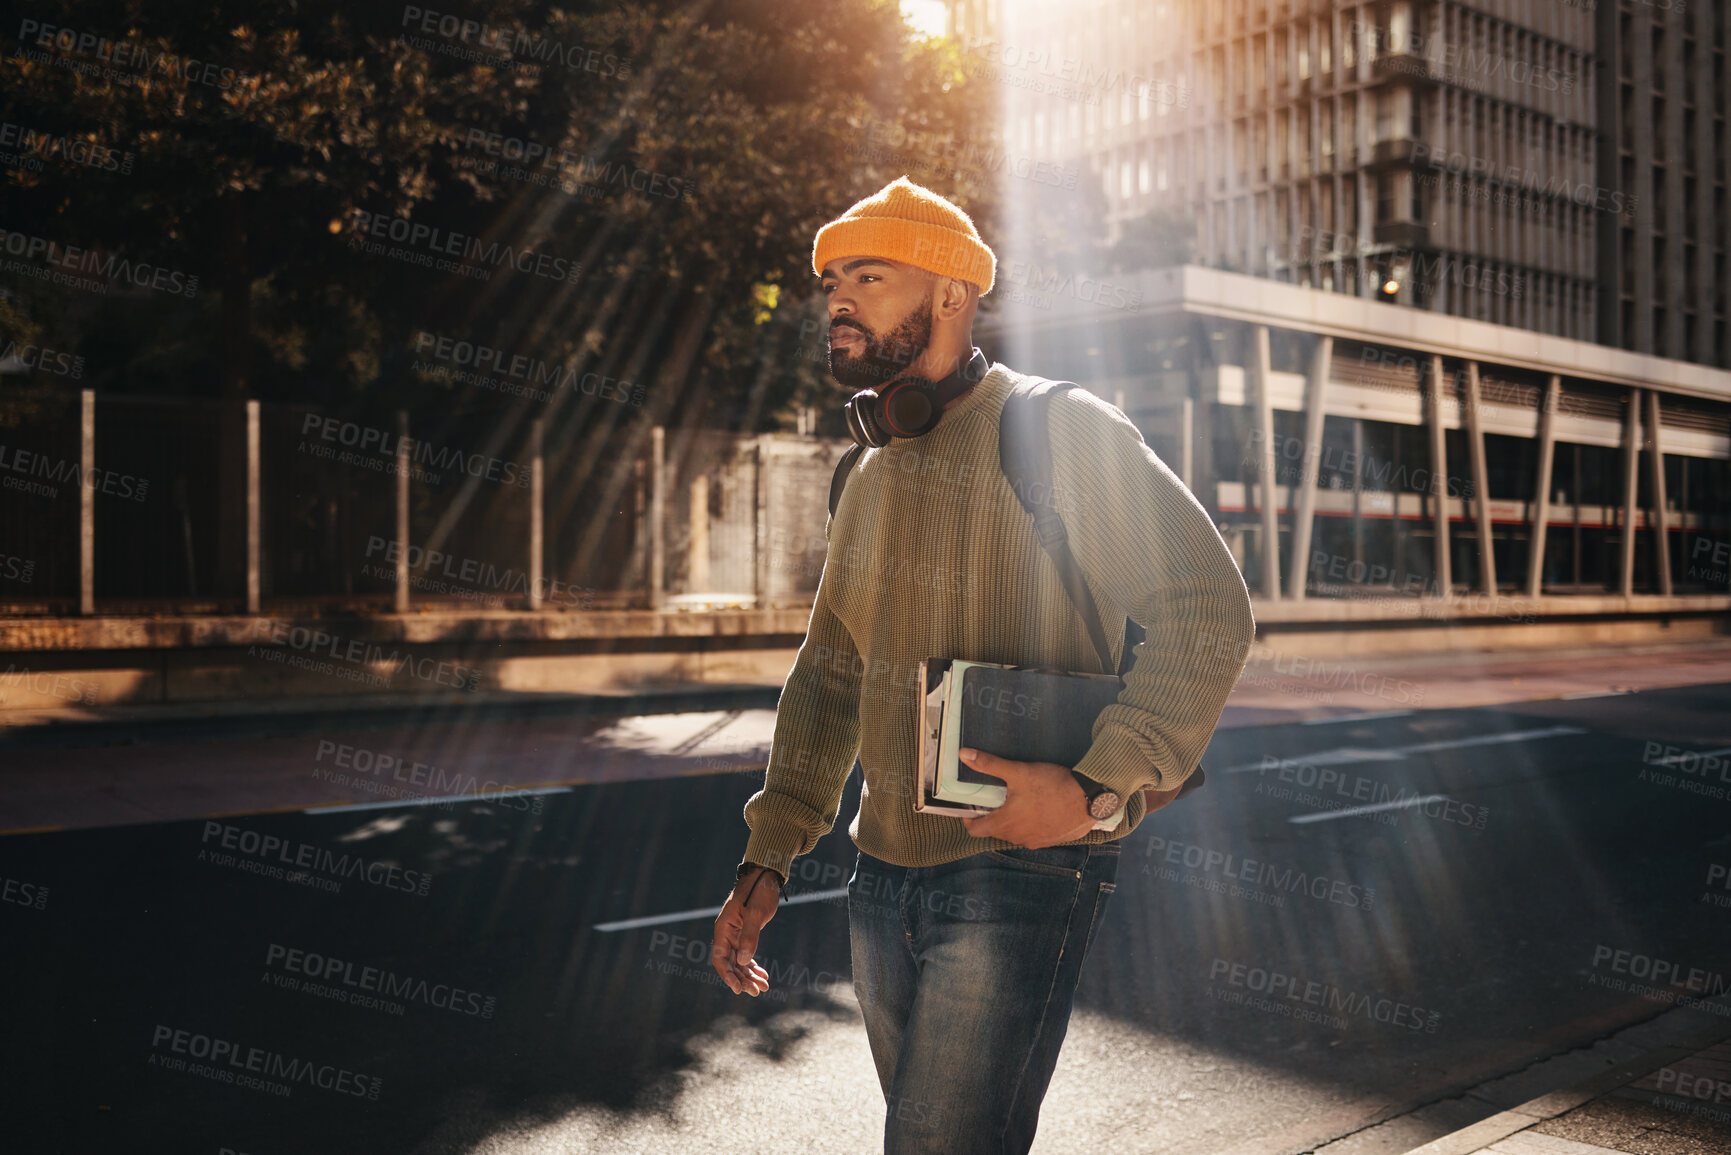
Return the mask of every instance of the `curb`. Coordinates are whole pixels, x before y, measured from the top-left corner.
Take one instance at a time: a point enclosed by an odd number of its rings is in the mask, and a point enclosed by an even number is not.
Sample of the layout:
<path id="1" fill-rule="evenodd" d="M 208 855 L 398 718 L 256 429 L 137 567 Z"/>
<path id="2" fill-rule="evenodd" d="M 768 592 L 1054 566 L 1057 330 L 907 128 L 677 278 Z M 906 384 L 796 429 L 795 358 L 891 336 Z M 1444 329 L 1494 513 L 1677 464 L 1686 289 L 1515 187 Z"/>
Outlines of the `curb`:
<path id="1" fill-rule="evenodd" d="M 1555 1118 L 1667 1066 L 1731 1038 L 1731 1018 L 1685 1035 L 1688 1008 L 1678 1008 L 1677 1042 L 1663 1044 L 1613 1066 L 1569 1088 L 1548 1093 L 1407 1151 L 1404 1155 L 1470 1155 L 1534 1125 Z M 1731 1003 L 1716 1001 L 1707 1005 L 1724 1015 Z"/>

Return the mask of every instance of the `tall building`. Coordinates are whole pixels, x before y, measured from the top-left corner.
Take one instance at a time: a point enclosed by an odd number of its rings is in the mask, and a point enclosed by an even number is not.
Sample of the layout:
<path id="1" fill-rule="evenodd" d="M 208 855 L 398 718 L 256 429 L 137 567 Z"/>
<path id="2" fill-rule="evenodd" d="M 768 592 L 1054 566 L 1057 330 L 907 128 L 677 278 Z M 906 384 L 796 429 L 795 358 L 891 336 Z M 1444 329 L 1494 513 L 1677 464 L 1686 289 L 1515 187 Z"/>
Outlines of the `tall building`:
<path id="1" fill-rule="evenodd" d="M 1727 180 L 1731 170 L 1725 123 L 1731 108 L 1726 78 L 1727 5 L 1724 0 L 1601 0 L 1594 16 L 1601 69 L 1595 86 L 1599 118 L 1609 145 L 1599 152 L 1596 181 L 1628 192 L 1636 210 L 1604 225 L 1597 237 L 1600 292 L 1598 341 L 1622 348 L 1721 366 L 1731 365 L 1726 321 Z"/>
<path id="2" fill-rule="evenodd" d="M 1111 231 L 1150 213 L 1176 214 L 1194 224 L 1198 264 L 1579 339 L 1602 339 L 1602 238 L 1648 218 L 1641 189 L 1633 180 L 1606 181 L 1594 43 L 1608 12 L 1565 2 L 1416 0 L 1101 0 L 1079 4 L 1032 0 L 953 0 L 952 24 L 976 76 L 1002 81 L 1009 148 L 1076 164 L 1100 181 Z M 1723 54 L 1701 50 L 1692 65 L 1704 77 Z"/>
<path id="3" fill-rule="evenodd" d="M 981 339 L 1011 363 L 1071 378 L 1123 408 L 1214 516 L 1259 599 L 1259 626 L 1296 631 L 1347 621 L 1475 619 L 1494 628 L 1579 616 L 1621 617 L 1655 637 L 1688 614 L 1690 630 L 1719 631 L 1731 599 L 1731 382 L 1725 330 L 1725 0 L 1082 0 L 951 0 L 951 26 L 974 78 L 1001 86 L 1004 141 L 1003 301 Z M 1171 229 L 1194 238 L 1193 267 L 1075 271 L 1041 266 L 1029 219 L 1050 220 L 1055 209 L 1157 253 Z"/>

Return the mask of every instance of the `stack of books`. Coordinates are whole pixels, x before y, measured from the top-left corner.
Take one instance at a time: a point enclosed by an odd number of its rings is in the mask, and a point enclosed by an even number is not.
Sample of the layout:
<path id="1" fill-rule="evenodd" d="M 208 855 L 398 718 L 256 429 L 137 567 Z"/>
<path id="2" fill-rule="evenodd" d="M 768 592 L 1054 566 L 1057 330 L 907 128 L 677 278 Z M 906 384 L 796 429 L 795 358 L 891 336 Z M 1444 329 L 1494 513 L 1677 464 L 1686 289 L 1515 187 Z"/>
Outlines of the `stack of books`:
<path id="1" fill-rule="evenodd" d="M 916 812 L 969 818 L 991 811 L 1005 802 L 1006 783 L 962 764 L 957 754 L 964 746 L 1023 762 L 1048 762 L 1074 768 L 1093 745 L 1093 724 L 1103 708 L 1115 703 L 1125 683 L 1117 676 L 951 659 L 925 659 L 919 667 L 923 701 L 919 741 L 920 787 L 914 795 Z M 1095 822 L 1094 829 L 1113 830 L 1122 822 L 1128 807 L 1123 805 L 1111 818 Z"/>

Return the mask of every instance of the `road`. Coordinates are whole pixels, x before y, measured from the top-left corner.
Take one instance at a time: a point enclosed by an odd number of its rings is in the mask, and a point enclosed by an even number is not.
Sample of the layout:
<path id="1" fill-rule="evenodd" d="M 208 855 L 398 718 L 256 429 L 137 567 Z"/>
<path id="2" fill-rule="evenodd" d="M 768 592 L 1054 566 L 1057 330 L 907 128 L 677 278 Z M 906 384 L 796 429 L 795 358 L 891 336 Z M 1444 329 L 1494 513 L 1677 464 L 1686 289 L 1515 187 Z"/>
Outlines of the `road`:
<path id="1" fill-rule="evenodd" d="M 214 814 L 210 777 L 256 760 L 278 784 L 268 811 L 141 822 L 127 796 L 97 800 L 98 818 L 78 828 L 0 837 L 1 1130 L 7 1149 L 32 1152 L 483 1153 L 874 1149 L 881 1105 L 849 985 L 845 909 L 831 896 L 852 869 L 852 846 L 838 829 L 805 861 L 761 948 L 779 982 L 769 998 L 748 1001 L 717 986 L 707 964 L 707 931 L 744 841 L 740 809 L 761 775 L 715 772 L 762 740 L 761 712 L 572 719 L 562 745 L 542 729 L 502 722 L 438 735 L 326 718 L 310 730 L 141 738 L 107 756 L 129 782 L 170 775 L 192 785 L 150 794 L 185 816 Z M 1128 840 L 1119 888 L 1084 975 L 1075 1021 L 1045 1111 L 1037 1151 L 1270 1152 L 1306 1149 L 1664 1012 L 1678 996 L 1731 984 L 1731 684 L 1711 684 L 1598 697 L 1223 728 L 1207 753 L 1208 787 L 1144 823 Z M 316 811 L 336 747 L 402 752 L 420 741 L 448 768 L 505 767 L 491 801 L 427 805 L 384 795 L 373 808 Z M 99 754 L 66 740 L 0 748 L 0 794 L 15 827 L 52 810 L 54 770 L 86 789 Z M 603 747 L 618 778 L 636 761 L 650 777 L 566 786 Z"/>

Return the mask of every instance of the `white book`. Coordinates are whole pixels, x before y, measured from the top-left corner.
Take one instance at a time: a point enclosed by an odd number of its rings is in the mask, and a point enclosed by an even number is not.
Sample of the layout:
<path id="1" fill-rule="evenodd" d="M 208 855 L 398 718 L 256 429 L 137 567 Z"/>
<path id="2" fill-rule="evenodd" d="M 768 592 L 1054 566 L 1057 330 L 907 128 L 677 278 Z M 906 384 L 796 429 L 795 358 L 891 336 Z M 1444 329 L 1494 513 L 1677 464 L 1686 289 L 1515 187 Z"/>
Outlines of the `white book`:
<path id="1" fill-rule="evenodd" d="M 918 813 L 964 817 L 986 814 L 1004 803 L 1007 791 L 1001 780 L 972 769 L 958 759 L 963 745 L 1015 760 L 1075 765 L 1090 746 L 1092 724 L 1101 709 L 1115 701 L 1123 681 L 1112 675 L 1071 673 L 1051 669 L 949 659 L 922 660 L 919 685 L 923 688 L 918 753 L 920 772 L 913 806 Z M 1128 808 L 1122 805 L 1111 818 L 1095 822 L 1093 829 L 1112 830 L 1118 828 Z"/>

